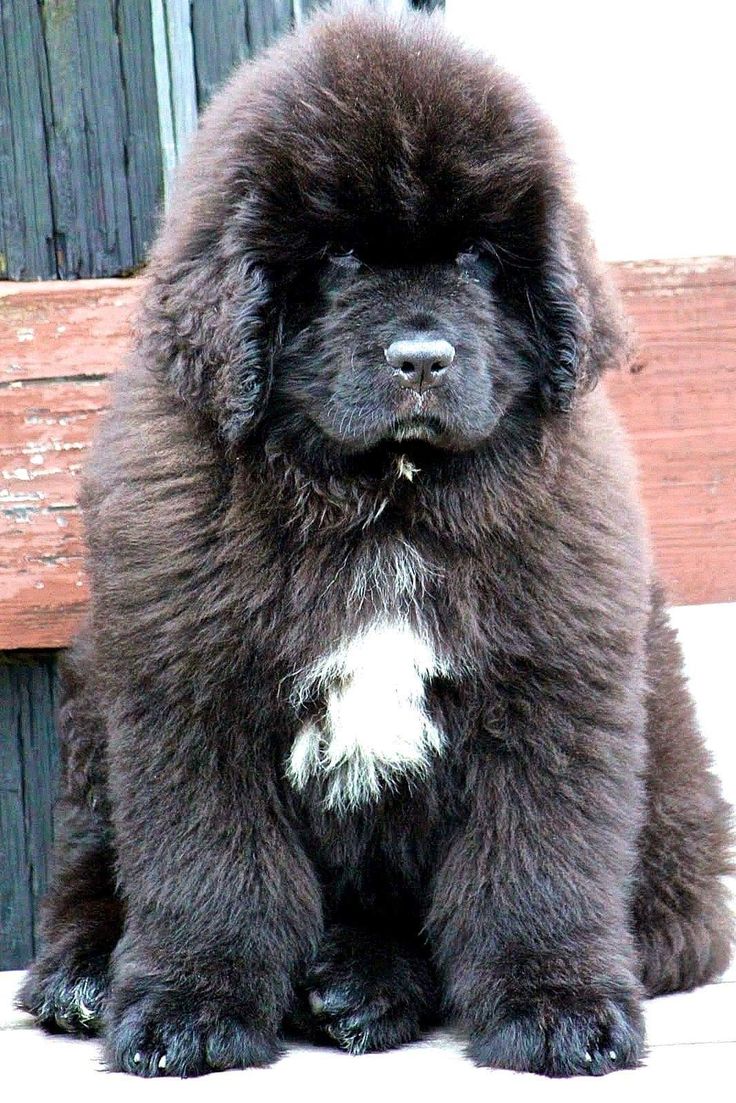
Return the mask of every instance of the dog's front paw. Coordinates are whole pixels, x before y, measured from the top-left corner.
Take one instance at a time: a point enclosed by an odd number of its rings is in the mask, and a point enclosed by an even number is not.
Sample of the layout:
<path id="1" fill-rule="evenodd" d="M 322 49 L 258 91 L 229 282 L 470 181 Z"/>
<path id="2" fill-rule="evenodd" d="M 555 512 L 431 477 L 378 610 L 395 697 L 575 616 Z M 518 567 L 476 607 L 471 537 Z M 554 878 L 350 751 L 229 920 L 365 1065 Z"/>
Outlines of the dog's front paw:
<path id="1" fill-rule="evenodd" d="M 238 1014 L 237 1009 L 221 1007 L 214 1001 L 176 990 L 155 988 L 132 997 L 116 995 L 113 999 L 105 1029 L 105 1059 L 109 1069 L 144 1077 L 170 1076 L 191 1077 L 228 1069 L 267 1066 L 279 1056 L 280 1046 L 276 1036 L 253 1027 Z"/>
<path id="2" fill-rule="evenodd" d="M 41 1027 L 51 1033 L 62 1032 L 84 1036 L 96 1035 L 102 1027 L 102 1015 L 109 982 L 107 959 L 82 963 L 70 961 L 56 961 L 40 959 L 30 970 L 16 998 L 17 1006 L 33 1015 Z"/>
<path id="3" fill-rule="evenodd" d="M 318 1043 L 332 1043 L 353 1054 L 383 1051 L 417 1040 L 433 1017 L 436 999 L 435 979 L 429 964 L 415 949 L 395 944 L 372 933 L 350 928 L 335 927 L 328 933 L 317 960 L 311 967 L 300 995 L 300 1006 L 293 1020 L 298 1032 Z"/>
<path id="4" fill-rule="evenodd" d="M 392 1049 L 417 1039 L 421 1034 L 421 1024 L 416 1012 L 397 998 L 375 992 L 355 978 L 346 982 L 314 988 L 309 992 L 308 999 L 316 1040 L 330 1041 L 353 1055 Z"/>
<path id="5" fill-rule="evenodd" d="M 539 997 L 500 1015 L 489 1030 L 474 1034 L 469 1046 L 469 1055 L 477 1065 L 531 1072 L 552 1077 L 567 1077 L 577 1075 L 602 1075 L 616 1070 L 638 1067 L 644 1053 L 644 1025 L 640 1007 L 634 997 L 617 999 L 591 994 L 558 993 Z"/>

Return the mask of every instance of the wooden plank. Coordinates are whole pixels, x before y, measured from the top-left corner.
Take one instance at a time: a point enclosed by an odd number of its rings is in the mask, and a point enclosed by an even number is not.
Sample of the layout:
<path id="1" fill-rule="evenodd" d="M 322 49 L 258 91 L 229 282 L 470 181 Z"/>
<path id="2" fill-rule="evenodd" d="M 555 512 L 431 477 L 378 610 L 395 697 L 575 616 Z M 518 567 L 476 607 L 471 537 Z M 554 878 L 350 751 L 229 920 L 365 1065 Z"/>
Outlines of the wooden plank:
<path id="1" fill-rule="evenodd" d="M 41 637 L 48 647 L 64 646 L 69 640 L 69 626 L 81 618 L 86 599 L 80 517 L 76 508 L 77 490 L 82 463 L 95 422 L 107 404 L 107 375 L 125 360 L 129 342 L 131 317 L 140 289 L 140 281 L 108 280 L 1 285 L 0 291 L 0 567 L 0 648 L 38 646 Z"/>
<path id="2" fill-rule="evenodd" d="M 177 160 L 181 160 L 197 124 L 197 109 L 196 86 L 189 0 L 164 0 L 171 100 L 174 137 Z"/>
<path id="3" fill-rule="evenodd" d="M 248 35 L 251 51 L 254 53 L 266 47 L 291 26 L 292 17 L 292 0 L 248 0 L 247 7 L 248 29 Z"/>
<path id="4" fill-rule="evenodd" d="M 66 0 L 64 4 L 43 0 L 42 6 L 52 108 L 49 130 L 49 170 L 53 196 L 58 274 L 62 277 L 104 276 L 132 269 L 139 259 L 134 252 L 126 164 L 126 114 L 120 54 L 112 0 Z"/>
<path id="5" fill-rule="evenodd" d="M 23 777 L 21 744 L 17 728 L 17 716 L 10 670 L 7 663 L 0 661 L 0 797 L 0 969 L 22 968 L 31 957 L 33 950 L 32 927 L 32 901 L 26 861 L 26 828 L 23 798 Z"/>
<path id="6" fill-rule="evenodd" d="M 137 264 L 145 257 L 155 236 L 160 208 L 163 200 L 163 159 L 159 140 L 160 130 L 156 84 L 156 75 L 150 0 L 126 0 L 116 5 L 116 29 L 120 53 L 121 71 L 125 104 L 125 141 L 133 255 Z"/>
<path id="7" fill-rule="evenodd" d="M 220 0 L 215 14 L 208 0 L 192 0 L 191 13 L 198 103 L 201 110 L 238 64 L 250 56 L 247 29 L 246 0 Z"/>
<path id="8" fill-rule="evenodd" d="M 736 258 L 715 261 L 638 263 L 612 266 L 638 335 L 639 352 L 629 370 L 608 378 L 607 387 L 632 437 L 639 464 L 643 499 L 648 510 L 656 556 L 673 600 L 686 604 L 736 600 Z"/>
<path id="9" fill-rule="evenodd" d="M 86 599 L 82 534 L 75 504 L 80 473 L 93 428 L 107 401 L 106 376 L 124 362 L 140 280 L 106 280 L 70 284 L 0 285 L 0 648 L 60 647 L 67 644 L 81 617 Z M 630 369 L 609 378 L 607 387 L 630 432 L 641 471 L 643 497 L 649 513 L 657 559 L 673 600 L 682 603 L 736 600 L 736 259 L 722 258 L 695 262 L 616 265 L 613 272 L 640 337 L 640 352 Z"/>
<path id="10" fill-rule="evenodd" d="M 110 279 L 39 284 L 3 283 L 0 287 L 0 385 L 8 386 L 32 379 L 67 376 L 107 374 L 122 361 L 129 341 L 131 316 L 139 293 L 139 281 Z"/>
<path id="11" fill-rule="evenodd" d="M 58 754 L 54 728 L 54 715 L 57 693 L 55 656 L 41 654 L 14 658 L 0 655 L 0 969 L 16 969 L 26 967 L 35 950 L 34 920 L 48 881 L 48 861 L 52 839 L 52 806 L 58 770 Z"/>
<path id="12" fill-rule="evenodd" d="M 151 19 L 156 91 L 157 114 L 159 125 L 159 143 L 162 156 L 164 200 L 168 198 L 173 174 L 177 161 L 171 93 L 171 83 L 165 15 L 164 0 L 151 0 Z"/>
<path id="13" fill-rule="evenodd" d="M 55 277 L 57 272 L 54 250 L 54 226 L 46 144 L 46 125 L 50 111 L 49 88 L 39 7 L 24 0 L 3 0 L 0 4 L 0 199 L 1 250 L 0 257 L 0 278 L 22 279 Z"/>

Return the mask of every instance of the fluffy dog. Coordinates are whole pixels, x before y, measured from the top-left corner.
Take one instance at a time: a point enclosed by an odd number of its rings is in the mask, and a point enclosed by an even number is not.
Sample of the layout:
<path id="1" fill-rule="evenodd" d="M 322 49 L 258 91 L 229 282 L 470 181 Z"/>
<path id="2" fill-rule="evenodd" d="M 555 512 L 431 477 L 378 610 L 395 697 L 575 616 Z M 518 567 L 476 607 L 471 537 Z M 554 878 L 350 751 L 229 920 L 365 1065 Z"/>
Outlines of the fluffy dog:
<path id="1" fill-rule="evenodd" d="M 187 1075 L 272 1062 L 289 1030 L 359 1053 L 403 1044 L 443 1018 L 461 1023 L 476 1063 L 561 1076 L 636 1066 L 645 1046 L 640 998 L 705 983 L 727 965 L 731 930 L 720 876 L 729 866 L 728 816 L 698 732 L 651 564 L 627 450 L 597 378 L 626 354 L 620 318 L 574 202 L 553 133 L 523 92 L 488 60 L 465 50 L 431 18 L 329 13 L 237 75 L 208 113 L 151 262 L 135 354 L 119 385 L 87 473 L 84 493 L 92 593 L 89 623 L 67 660 L 60 724 L 64 757 L 55 884 L 45 905 L 42 948 L 20 1000 L 49 1029 L 103 1033 L 108 1067 L 142 1075 Z"/>

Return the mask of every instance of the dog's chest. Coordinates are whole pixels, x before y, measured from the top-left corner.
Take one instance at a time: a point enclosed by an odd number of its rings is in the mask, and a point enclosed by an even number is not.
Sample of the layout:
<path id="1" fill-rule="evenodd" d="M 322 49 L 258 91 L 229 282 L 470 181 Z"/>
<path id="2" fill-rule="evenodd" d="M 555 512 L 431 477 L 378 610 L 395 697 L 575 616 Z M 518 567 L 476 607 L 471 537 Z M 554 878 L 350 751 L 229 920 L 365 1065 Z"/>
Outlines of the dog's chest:
<path id="1" fill-rule="evenodd" d="M 432 678 L 449 673 L 448 664 L 440 659 L 431 643 L 405 619 L 383 618 L 361 629 L 319 660 L 299 678 L 293 696 L 297 706 L 313 698 L 317 703 L 315 715 L 299 727 L 288 756 L 287 775 L 296 789 L 304 789 L 313 778 L 322 781 L 326 806 L 336 809 L 350 809 L 379 798 L 383 790 L 404 775 L 420 775 L 430 769 L 432 757 L 441 752 L 444 735 L 429 715 L 427 704 L 427 686 Z"/>

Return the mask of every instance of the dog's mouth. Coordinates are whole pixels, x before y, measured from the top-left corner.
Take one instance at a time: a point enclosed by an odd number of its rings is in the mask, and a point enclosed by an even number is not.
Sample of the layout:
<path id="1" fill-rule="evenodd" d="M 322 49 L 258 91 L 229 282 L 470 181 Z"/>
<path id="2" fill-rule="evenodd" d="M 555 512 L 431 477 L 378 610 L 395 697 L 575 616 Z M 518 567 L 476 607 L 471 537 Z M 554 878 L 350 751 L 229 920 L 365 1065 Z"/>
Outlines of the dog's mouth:
<path id="1" fill-rule="evenodd" d="M 416 414 L 409 417 L 394 419 L 389 434 L 391 439 L 399 442 L 412 440 L 430 442 L 437 442 L 447 434 L 447 427 L 437 415 L 424 415 Z"/>

